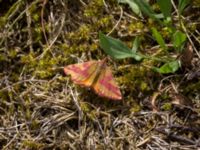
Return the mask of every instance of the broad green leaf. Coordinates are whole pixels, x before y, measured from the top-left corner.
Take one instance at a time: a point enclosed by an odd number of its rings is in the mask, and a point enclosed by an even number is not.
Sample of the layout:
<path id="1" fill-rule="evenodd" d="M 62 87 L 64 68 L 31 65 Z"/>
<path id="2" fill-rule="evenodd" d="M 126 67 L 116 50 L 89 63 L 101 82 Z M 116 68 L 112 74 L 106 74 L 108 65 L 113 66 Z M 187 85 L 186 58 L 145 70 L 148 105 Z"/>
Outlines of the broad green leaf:
<path id="1" fill-rule="evenodd" d="M 178 10 L 181 15 L 182 12 L 185 8 L 190 2 L 190 0 L 179 0 L 178 9 Z"/>
<path id="2" fill-rule="evenodd" d="M 112 57 L 117 59 L 121 59 L 130 57 L 135 59 L 135 60 L 139 61 L 143 58 L 140 55 L 135 53 L 129 48 L 119 40 L 117 39 L 115 39 L 111 37 L 107 36 L 100 32 L 99 34 L 100 42 L 100 46 L 105 52 L 106 53 Z"/>
<path id="3" fill-rule="evenodd" d="M 133 42 L 132 51 L 134 53 L 136 53 L 138 49 L 140 42 L 140 41 L 139 37 L 136 37 Z"/>
<path id="4" fill-rule="evenodd" d="M 171 17 L 171 13 L 172 7 L 171 0 L 157 0 L 157 2 L 161 10 L 161 11 L 163 14 L 165 18 Z"/>
<path id="5" fill-rule="evenodd" d="M 166 63 L 162 66 L 160 68 L 154 67 L 153 66 L 153 70 L 162 74 L 174 73 L 175 72 L 180 68 L 180 62 L 177 60 L 174 61 Z"/>
<path id="6" fill-rule="evenodd" d="M 136 3 L 132 0 L 118 0 L 119 3 L 123 3 L 128 4 L 134 13 L 141 17 L 142 15 L 140 9 Z"/>
<path id="7" fill-rule="evenodd" d="M 183 45 L 186 40 L 186 35 L 180 31 L 176 31 L 173 35 L 172 40 L 174 47 L 178 49 L 180 51 L 181 46 Z"/>
<path id="8" fill-rule="evenodd" d="M 144 0 L 133 0 L 139 7 L 142 12 L 143 12 L 151 18 L 157 21 L 161 24 L 163 23 L 158 19 L 160 18 L 157 18 L 157 14 L 156 14 L 148 3 Z"/>
<path id="9" fill-rule="evenodd" d="M 165 51 L 167 48 L 165 44 L 165 42 L 162 36 L 157 30 L 157 29 L 153 27 L 152 30 L 153 36 L 161 47 L 161 49 L 162 47 Z"/>

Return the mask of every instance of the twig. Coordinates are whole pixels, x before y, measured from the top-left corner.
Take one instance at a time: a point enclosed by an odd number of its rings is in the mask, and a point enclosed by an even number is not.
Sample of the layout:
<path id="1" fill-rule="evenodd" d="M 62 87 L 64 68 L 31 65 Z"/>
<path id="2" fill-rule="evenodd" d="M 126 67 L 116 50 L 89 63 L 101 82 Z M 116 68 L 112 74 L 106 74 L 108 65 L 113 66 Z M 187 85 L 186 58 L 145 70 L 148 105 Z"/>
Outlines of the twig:
<path id="1" fill-rule="evenodd" d="M 122 18 L 123 14 L 123 10 L 120 6 L 120 17 L 116 24 L 115 25 L 112 29 L 107 35 L 109 35 L 116 29 L 120 22 Z"/>
<path id="2" fill-rule="evenodd" d="M 49 45 L 46 33 L 44 21 L 44 9 L 46 4 L 48 0 L 43 0 L 43 2 L 41 12 L 41 22 L 43 34 L 47 45 Z"/>
<path id="3" fill-rule="evenodd" d="M 174 134 L 169 133 L 166 131 L 160 128 L 155 128 L 156 131 L 161 133 L 165 135 L 167 135 L 167 136 L 169 139 L 178 141 L 185 144 L 187 143 L 193 145 L 197 144 L 196 143 L 195 141 L 185 138 L 181 136 L 178 136 Z"/>
<path id="4" fill-rule="evenodd" d="M 78 95 L 76 92 L 76 96 L 74 93 L 72 89 L 70 88 L 72 87 L 69 87 L 70 93 L 72 97 L 72 99 L 76 107 L 77 107 L 79 118 L 78 122 L 79 130 L 80 132 L 81 126 L 81 122 L 83 117 L 83 113 L 80 106 L 79 105 L 77 98 L 77 94 Z"/>
<path id="5" fill-rule="evenodd" d="M 105 1 L 106 0 L 103 0 L 104 5 L 107 9 L 108 7 L 108 6 Z"/>
<path id="6" fill-rule="evenodd" d="M 30 9 L 33 5 L 37 4 L 40 0 L 35 0 L 37 1 L 32 2 L 27 8 L 18 15 L 14 21 L 12 21 L 12 23 L 9 27 L 7 31 L 8 32 L 9 32 L 17 21 L 20 20 L 21 17 L 26 13 L 27 9 Z M 0 41 L 0 44 L 1 46 L 7 36 L 3 36 L 5 37 L 1 39 L 3 40 Z M 20 2 L 23 0 L 18 1 Z"/>
<path id="7" fill-rule="evenodd" d="M 32 35 L 31 22 L 32 22 L 31 19 L 30 12 L 28 8 L 27 10 L 28 6 L 28 2 L 26 5 L 26 16 L 27 20 L 28 32 L 28 36 L 29 38 L 27 42 L 27 45 L 29 45 L 30 51 L 31 52 L 33 53 L 33 44 L 32 46 L 33 42 L 32 39 Z"/>
<path id="8" fill-rule="evenodd" d="M 36 59 L 40 59 L 44 57 L 44 55 L 48 52 L 46 51 L 50 50 L 53 45 L 56 41 L 60 34 L 64 25 L 65 19 L 65 14 L 63 14 L 61 22 L 61 25 L 56 35 L 52 41 L 48 46 L 43 52 L 42 54 L 37 57 L 36 58 Z"/>

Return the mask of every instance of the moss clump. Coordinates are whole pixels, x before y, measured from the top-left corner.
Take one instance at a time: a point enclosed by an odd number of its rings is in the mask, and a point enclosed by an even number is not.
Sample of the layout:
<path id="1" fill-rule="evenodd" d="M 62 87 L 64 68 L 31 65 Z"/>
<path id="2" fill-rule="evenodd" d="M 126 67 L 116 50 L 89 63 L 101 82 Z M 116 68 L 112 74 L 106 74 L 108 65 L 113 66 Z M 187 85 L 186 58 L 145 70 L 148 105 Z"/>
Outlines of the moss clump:
<path id="1" fill-rule="evenodd" d="M 22 144 L 22 147 L 20 148 L 33 149 L 33 150 L 42 149 L 44 146 L 44 144 L 34 141 L 28 140 L 24 140 Z"/>
<path id="2" fill-rule="evenodd" d="M 144 28 L 145 28 L 144 24 L 141 22 L 132 22 L 129 26 L 128 24 L 128 28 L 127 26 L 129 32 L 135 33 L 138 32 L 144 32 Z"/>
<path id="3" fill-rule="evenodd" d="M 0 28 L 3 28 L 5 26 L 6 22 L 6 17 L 0 17 Z"/>
<path id="4" fill-rule="evenodd" d="M 80 102 L 80 106 L 82 111 L 86 113 L 91 111 L 91 106 L 84 102 Z"/>
<path id="5" fill-rule="evenodd" d="M 165 27 L 163 28 L 162 28 L 160 32 L 163 38 L 166 39 L 170 39 L 172 35 L 173 32 L 172 29 L 173 28 Z"/>
<path id="6" fill-rule="evenodd" d="M 112 21 L 113 23 L 113 16 L 109 15 L 104 15 L 103 17 L 99 18 L 98 19 L 94 21 L 94 25 L 92 26 L 92 30 L 95 31 L 99 29 L 100 29 L 105 32 L 106 32 L 110 31 L 113 24 Z"/>
<path id="7" fill-rule="evenodd" d="M 142 107 L 141 109 L 141 106 L 135 103 L 133 104 L 132 104 L 130 109 L 128 110 L 132 113 L 135 113 L 141 111 Z"/>
<path id="8" fill-rule="evenodd" d="M 90 30 L 88 26 L 87 25 L 84 25 L 80 26 L 77 33 L 78 33 L 78 37 L 79 35 L 81 40 L 82 39 L 88 40 L 89 38 L 89 32 Z"/>
<path id="9" fill-rule="evenodd" d="M 96 17 L 100 15 L 102 13 L 98 13 L 103 10 L 104 4 L 103 5 L 103 0 L 93 0 L 95 1 L 91 1 L 87 7 L 88 8 L 84 10 L 84 16 L 89 17 Z"/>
<path id="10" fill-rule="evenodd" d="M 197 82 L 188 84 L 187 86 L 184 86 L 184 92 L 182 93 L 191 93 L 191 91 L 196 92 L 200 91 L 200 81 Z"/>
<path id="11" fill-rule="evenodd" d="M 125 85 L 127 89 L 130 89 L 128 90 L 138 92 L 138 90 L 143 91 L 141 92 L 149 91 L 150 89 L 149 85 L 147 84 L 148 78 L 146 73 L 147 71 L 144 67 L 140 66 L 131 66 L 128 70 L 124 71 L 121 70 L 123 75 L 123 76 L 119 78 L 119 80 L 120 84 Z"/>
<path id="12" fill-rule="evenodd" d="M 172 104 L 170 103 L 164 103 L 166 104 L 162 105 L 161 109 L 165 111 L 168 111 L 172 109 Z"/>
<path id="13" fill-rule="evenodd" d="M 16 58 L 18 53 L 20 52 L 16 49 L 12 49 L 10 50 L 9 51 L 9 55 L 8 56 L 12 59 Z"/>

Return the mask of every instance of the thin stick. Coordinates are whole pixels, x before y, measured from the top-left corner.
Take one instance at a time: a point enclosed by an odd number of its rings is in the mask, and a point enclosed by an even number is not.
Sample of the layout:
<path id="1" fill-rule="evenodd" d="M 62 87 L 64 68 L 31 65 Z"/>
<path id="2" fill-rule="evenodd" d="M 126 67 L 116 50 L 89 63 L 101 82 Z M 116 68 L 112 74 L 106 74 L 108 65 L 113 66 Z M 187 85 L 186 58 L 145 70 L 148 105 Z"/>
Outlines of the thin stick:
<path id="1" fill-rule="evenodd" d="M 123 14 L 123 10 L 120 6 L 120 17 L 116 24 L 115 25 L 112 29 L 107 35 L 109 35 L 116 29 L 120 22 L 122 18 Z"/>
<path id="2" fill-rule="evenodd" d="M 46 33 L 45 29 L 44 18 L 44 9 L 46 4 L 48 0 L 44 0 L 42 5 L 41 14 L 41 21 L 42 29 L 45 40 L 47 44 L 48 45 L 49 45 Z"/>

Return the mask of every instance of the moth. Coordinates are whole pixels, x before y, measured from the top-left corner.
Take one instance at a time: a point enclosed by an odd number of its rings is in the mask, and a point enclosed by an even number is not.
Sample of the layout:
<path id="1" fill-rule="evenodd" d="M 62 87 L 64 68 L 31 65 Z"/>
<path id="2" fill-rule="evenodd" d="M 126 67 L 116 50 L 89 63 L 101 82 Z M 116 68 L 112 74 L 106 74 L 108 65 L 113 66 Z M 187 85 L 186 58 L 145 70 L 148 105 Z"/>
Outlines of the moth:
<path id="1" fill-rule="evenodd" d="M 104 60 L 96 61 L 90 61 L 82 63 L 69 65 L 63 68 L 66 75 L 71 75 L 71 77 L 72 81 L 76 84 L 82 85 L 83 86 L 92 88 L 99 96 L 114 100 L 121 100 L 122 98 L 122 96 L 119 88 L 114 80 L 111 69 L 106 64 L 107 58 L 102 59 Z"/>

